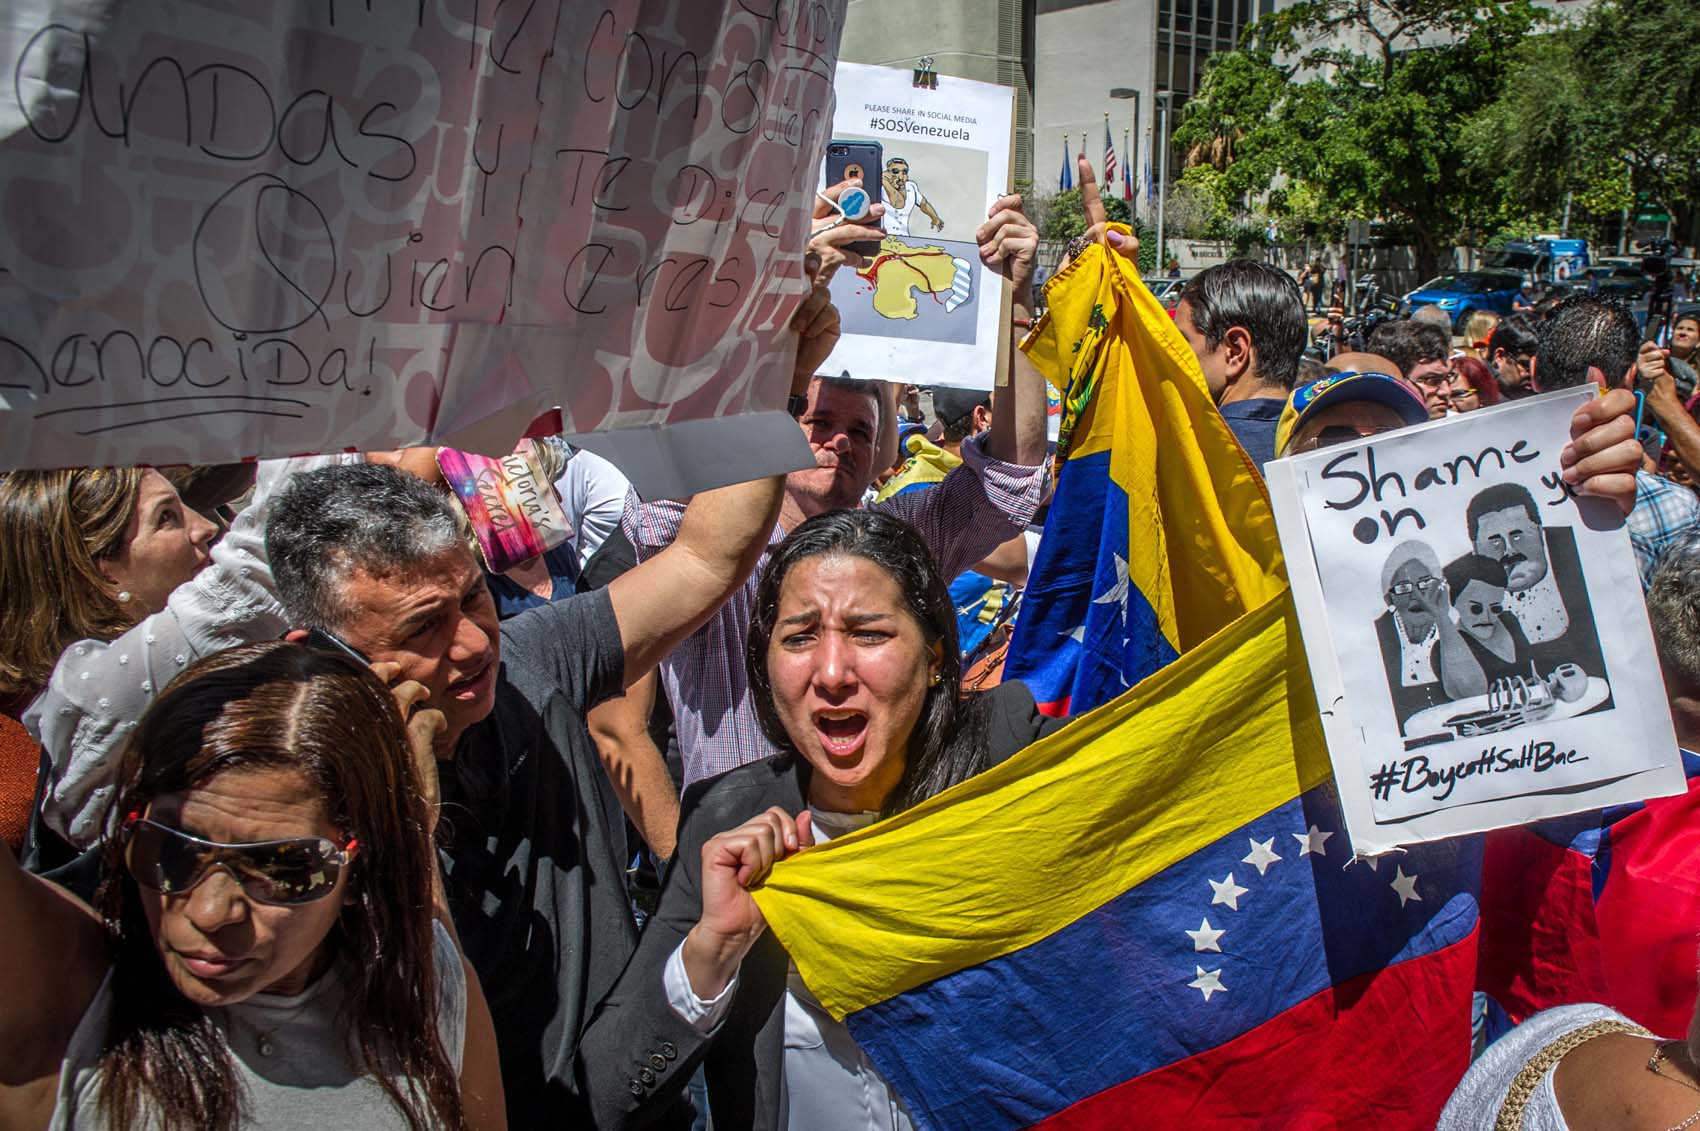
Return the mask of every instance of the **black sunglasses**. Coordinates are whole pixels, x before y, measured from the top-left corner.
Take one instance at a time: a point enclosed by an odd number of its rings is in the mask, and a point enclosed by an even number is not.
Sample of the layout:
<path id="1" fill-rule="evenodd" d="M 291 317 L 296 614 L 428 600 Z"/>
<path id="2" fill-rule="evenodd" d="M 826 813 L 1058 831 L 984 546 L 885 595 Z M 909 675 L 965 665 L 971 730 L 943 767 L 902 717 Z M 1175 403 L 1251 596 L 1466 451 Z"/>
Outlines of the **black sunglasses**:
<path id="1" fill-rule="evenodd" d="M 131 812 L 123 827 L 126 866 L 138 883 L 166 895 L 186 893 L 200 883 L 213 868 L 222 868 L 236 880 L 249 898 L 262 903 L 277 905 L 304 904 L 325 897 L 334 889 L 341 871 L 358 852 L 358 842 L 354 839 L 340 846 L 325 838 L 309 837 L 245 844 L 225 844 L 201 839 Z"/>

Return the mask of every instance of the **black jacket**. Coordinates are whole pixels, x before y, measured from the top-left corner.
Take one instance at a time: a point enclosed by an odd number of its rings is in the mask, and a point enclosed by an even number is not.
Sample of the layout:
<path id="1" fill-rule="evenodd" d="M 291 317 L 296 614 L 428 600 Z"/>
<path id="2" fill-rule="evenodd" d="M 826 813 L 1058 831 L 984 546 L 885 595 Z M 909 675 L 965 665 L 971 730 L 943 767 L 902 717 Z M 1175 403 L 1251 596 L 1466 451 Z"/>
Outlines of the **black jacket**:
<path id="1" fill-rule="evenodd" d="M 704 1065 L 715 1127 L 778 1131 L 784 1058 L 784 1004 L 790 957 L 773 933 L 765 933 L 742 962 L 734 1002 L 713 1037 L 703 1037 L 667 1004 L 663 981 L 666 962 L 701 916 L 701 855 L 704 842 L 776 805 L 793 815 L 805 809 L 809 765 L 781 754 L 694 785 L 684 796 L 676 850 L 656 912 L 648 922 L 632 959 L 593 1017 L 579 1042 L 580 1091 L 590 1099 L 596 1129 L 647 1128 L 675 1119 L 678 1099 L 698 1064 Z M 1002 761 L 1063 722 L 1039 715 L 1025 686 L 1012 680 L 981 696 L 983 728 L 971 728 L 977 740 L 986 742 L 992 763 Z"/>

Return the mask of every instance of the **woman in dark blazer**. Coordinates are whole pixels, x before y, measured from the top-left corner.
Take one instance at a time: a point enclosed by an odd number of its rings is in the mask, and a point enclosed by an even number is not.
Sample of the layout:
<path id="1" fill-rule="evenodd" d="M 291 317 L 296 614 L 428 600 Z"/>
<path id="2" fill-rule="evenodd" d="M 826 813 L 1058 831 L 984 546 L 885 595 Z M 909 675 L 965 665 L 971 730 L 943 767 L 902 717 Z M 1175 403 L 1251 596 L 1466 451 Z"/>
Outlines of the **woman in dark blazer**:
<path id="1" fill-rule="evenodd" d="M 908 1128 L 908 1115 L 842 1027 L 815 1003 L 748 893 L 779 858 L 917 803 L 1001 761 L 1062 723 L 1039 715 L 1029 691 L 1016 680 L 965 700 L 960 695 L 955 612 L 944 581 L 915 531 L 896 519 L 863 510 L 818 515 L 797 528 L 774 554 L 760 581 L 746 655 L 751 687 L 764 729 L 785 753 L 698 784 L 684 795 L 678 845 L 659 903 L 625 972 L 593 1017 L 579 1045 L 582 1090 L 592 1101 L 598 1128 L 650 1127 L 677 1119 L 679 1098 L 696 1066 L 704 1065 L 715 1126 L 760 1131 L 807 1127 Z"/>

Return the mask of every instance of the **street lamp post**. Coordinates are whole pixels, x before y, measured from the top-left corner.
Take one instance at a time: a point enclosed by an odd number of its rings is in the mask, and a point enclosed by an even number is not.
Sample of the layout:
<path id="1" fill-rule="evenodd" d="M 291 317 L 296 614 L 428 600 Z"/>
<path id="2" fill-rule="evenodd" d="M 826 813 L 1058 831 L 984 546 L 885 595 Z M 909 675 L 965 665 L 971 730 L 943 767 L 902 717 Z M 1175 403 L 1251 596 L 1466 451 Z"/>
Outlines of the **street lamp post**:
<path id="1" fill-rule="evenodd" d="M 1140 90 L 1132 88 L 1117 87 L 1111 89 L 1109 93 L 1110 98 L 1116 100 L 1132 100 L 1133 141 L 1131 150 L 1126 156 L 1131 166 L 1125 175 L 1131 178 L 1136 178 L 1140 167 L 1138 160 L 1140 107 Z M 1106 192 L 1111 187 L 1106 186 Z"/>
<path id="2" fill-rule="evenodd" d="M 1155 107 L 1160 110 L 1158 154 L 1159 163 L 1158 184 L 1158 204 L 1156 224 L 1157 272 L 1159 276 L 1165 275 L 1164 237 L 1167 177 L 1168 139 L 1168 122 L 1170 102 L 1173 92 L 1169 90 L 1157 90 L 1154 95 Z"/>

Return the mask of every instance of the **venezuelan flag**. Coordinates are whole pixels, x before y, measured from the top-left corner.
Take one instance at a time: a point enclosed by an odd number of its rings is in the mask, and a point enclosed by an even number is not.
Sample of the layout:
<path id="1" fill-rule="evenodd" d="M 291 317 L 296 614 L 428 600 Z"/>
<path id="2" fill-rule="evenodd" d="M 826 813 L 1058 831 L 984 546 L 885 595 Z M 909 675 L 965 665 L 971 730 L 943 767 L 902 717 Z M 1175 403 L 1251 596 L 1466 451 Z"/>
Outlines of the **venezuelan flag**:
<path id="1" fill-rule="evenodd" d="M 884 501 L 895 496 L 935 486 L 962 462 L 960 458 L 930 441 L 925 435 L 917 434 L 908 437 L 904 445 L 908 456 L 899 472 L 882 486 L 876 496 L 877 501 Z"/>
<path id="2" fill-rule="evenodd" d="M 1113 702 L 1082 717 L 998 767 L 890 820 L 780 864 L 755 897 L 812 991 L 853 1034 L 923 1128 L 1428 1128 L 1469 1062 L 1478 851 L 1475 840 L 1426 847 L 1376 864 L 1353 860 L 1346 844 L 1291 601 L 1274 599 Z"/>
<path id="3" fill-rule="evenodd" d="M 1700 857 L 1700 755 L 1681 752 L 1689 783 L 1687 793 L 1487 834 L 1484 860 L 1479 985 L 1500 1009 L 1496 1019 L 1503 1026 L 1555 1005 L 1596 1002 L 1610 1005 L 1658 1034 L 1686 1034 L 1694 1010 L 1695 941 L 1700 935 L 1700 878 L 1694 875 L 1693 861 Z"/>
<path id="4" fill-rule="evenodd" d="M 1191 349 L 1125 257 L 1093 244 L 1046 285 L 1048 312 L 1022 345 L 1035 365 L 1062 394 L 1057 485 L 1012 642 L 1005 677 L 1023 679 L 1046 714 L 1067 715 L 1104 703 L 1286 587 L 1283 565 L 1262 479 L 1216 410 Z"/>
<path id="5" fill-rule="evenodd" d="M 1002 765 L 894 818 L 778 865 L 756 898 L 811 990 L 851 1031 L 923 1128 L 1430 1128 L 1469 1059 L 1481 861 L 1479 839 L 1430 846 L 1372 863 L 1351 857 L 1328 767 L 1311 685 L 1261 481 L 1214 409 L 1189 349 L 1125 263 L 1092 247 L 1050 285 L 1051 317 L 1025 343 L 1037 366 L 1065 390 L 1060 482 L 1016 639 L 1027 638 L 1025 678 L 1057 714 L 1104 703 Z"/>

